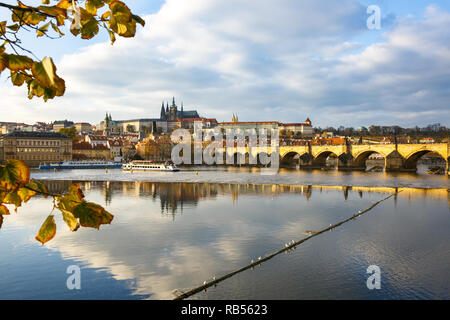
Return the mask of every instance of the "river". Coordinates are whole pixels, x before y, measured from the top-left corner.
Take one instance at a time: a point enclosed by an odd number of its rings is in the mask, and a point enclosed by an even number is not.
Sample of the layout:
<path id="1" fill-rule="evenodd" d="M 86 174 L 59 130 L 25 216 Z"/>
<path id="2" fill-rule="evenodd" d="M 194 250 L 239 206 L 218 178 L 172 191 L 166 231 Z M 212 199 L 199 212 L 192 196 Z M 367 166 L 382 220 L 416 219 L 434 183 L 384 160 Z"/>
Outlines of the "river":
<path id="1" fill-rule="evenodd" d="M 199 167 L 175 173 L 126 173 L 119 170 L 82 170 L 51 172 L 33 171 L 31 177 L 43 180 L 53 192 L 63 192 L 73 181 L 80 184 L 88 200 L 101 204 L 115 216 L 113 222 L 99 230 L 84 228 L 72 233 L 56 211 L 57 235 L 43 247 L 34 238 L 40 226 L 52 209 L 51 200 L 37 197 L 4 219 L 0 237 L 0 299 L 174 299 L 175 292 L 185 291 L 239 268 L 282 248 L 288 242 L 306 237 L 309 231 L 319 230 L 351 216 L 396 191 L 401 192 L 357 219 L 311 239 L 288 253 L 279 255 L 255 268 L 241 273 L 203 292 L 194 295 L 189 299 L 450 299 L 450 277 L 447 270 L 450 260 L 450 204 L 448 177 L 418 174 L 362 173 L 354 172 L 281 170 L 277 175 L 263 175 L 258 169 L 234 168 L 205 168 Z M 381 290 L 369 290 L 366 285 L 367 268 L 373 264 L 381 269 Z M 66 283 L 69 276 L 66 272 L 73 265 L 81 268 L 81 290 L 68 290 Z"/>

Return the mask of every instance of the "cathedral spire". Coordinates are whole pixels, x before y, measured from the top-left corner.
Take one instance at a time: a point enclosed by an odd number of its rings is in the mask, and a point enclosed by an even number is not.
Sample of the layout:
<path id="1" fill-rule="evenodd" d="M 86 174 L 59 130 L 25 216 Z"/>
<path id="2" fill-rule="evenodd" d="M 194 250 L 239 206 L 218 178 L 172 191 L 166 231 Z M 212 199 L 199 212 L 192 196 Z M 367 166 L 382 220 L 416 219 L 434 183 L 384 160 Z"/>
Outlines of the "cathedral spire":
<path id="1" fill-rule="evenodd" d="M 160 119 L 165 119 L 165 113 L 164 102 L 163 100 L 160 114 Z"/>

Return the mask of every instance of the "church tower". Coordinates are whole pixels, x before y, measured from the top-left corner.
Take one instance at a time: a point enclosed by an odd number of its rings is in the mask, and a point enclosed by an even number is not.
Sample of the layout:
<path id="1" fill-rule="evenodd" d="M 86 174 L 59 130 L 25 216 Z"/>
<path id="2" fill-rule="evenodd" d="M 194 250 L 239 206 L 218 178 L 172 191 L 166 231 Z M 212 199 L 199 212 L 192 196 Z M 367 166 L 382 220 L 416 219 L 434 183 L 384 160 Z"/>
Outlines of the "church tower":
<path id="1" fill-rule="evenodd" d="M 169 120 L 172 121 L 176 121 L 177 119 L 177 114 L 178 112 L 177 107 L 175 103 L 175 98 L 173 97 L 172 105 L 170 106 L 169 115 Z"/>
<path id="2" fill-rule="evenodd" d="M 165 120 L 166 119 L 166 115 L 164 106 L 164 102 L 162 102 L 162 105 L 160 114 L 160 118 L 161 120 Z"/>

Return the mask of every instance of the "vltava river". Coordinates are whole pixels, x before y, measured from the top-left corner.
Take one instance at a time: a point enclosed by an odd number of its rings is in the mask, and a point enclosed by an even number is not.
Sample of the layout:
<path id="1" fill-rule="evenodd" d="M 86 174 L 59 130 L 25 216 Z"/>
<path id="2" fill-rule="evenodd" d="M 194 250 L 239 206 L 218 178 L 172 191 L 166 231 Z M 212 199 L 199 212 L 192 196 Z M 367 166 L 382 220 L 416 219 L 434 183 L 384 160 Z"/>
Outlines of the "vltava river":
<path id="1" fill-rule="evenodd" d="M 57 236 L 43 247 L 34 238 L 40 226 L 52 209 L 51 200 L 42 198 L 32 199 L 15 213 L 5 217 L 0 234 L 0 299 L 173 299 L 173 290 L 186 290 L 246 265 L 251 261 L 283 248 L 287 242 L 304 238 L 306 231 L 318 230 L 351 216 L 396 191 L 403 191 L 356 220 L 311 239 L 287 254 L 280 255 L 256 268 L 241 273 L 204 292 L 194 295 L 193 299 L 450 299 L 450 220 L 448 182 L 447 176 L 401 175 L 326 172 L 322 173 L 283 171 L 277 176 L 264 176 L 246 170 L 223 169 L 219 171 L 182 172 L 173 174 L 155 173 L 126 174 L 119 171 L 34 172 L 32 177 L 43 179 L 53 192 L 63 192 L 72 182 L 79 181 L 88 200 L 101 204 L 115 216 L 111 225 L 103 226 L 99 230 L 83 228 L 71 233 L 59 214 L 54 212 L 57 225 Z M 367 269 L 372 264 L 381 268 L 381 290 L 369 290 L 366 285 Z M 68 290 L 66 269 L 73 264 L 81 268 L 81 290 Z M 177 182 L 178 179 L 192 182 Z"/>

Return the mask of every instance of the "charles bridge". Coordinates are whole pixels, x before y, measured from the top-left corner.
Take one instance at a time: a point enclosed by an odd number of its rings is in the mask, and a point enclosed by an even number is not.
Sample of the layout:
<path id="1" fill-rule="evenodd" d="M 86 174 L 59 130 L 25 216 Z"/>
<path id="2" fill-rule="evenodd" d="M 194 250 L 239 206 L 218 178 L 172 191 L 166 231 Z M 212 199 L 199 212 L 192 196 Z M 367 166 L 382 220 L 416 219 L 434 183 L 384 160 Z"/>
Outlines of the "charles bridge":
<path id="1" fill-rule="evenodd" d="M 404 144 L 348 144 L 336 145 L 284 145 L 279 147 L 280 162 L 283 164 L 297 164 L 302 168 L 320 168 L 325 167 L 327 158 L 331 156 L 337 158 L 338 166 L 340 170 L 366 170 L 366 162 L 372 154 L 379 154 L 384 158 L 386 171 L 417 171 L 417 162 L 420 158 L 428 153 L 433 152 L 441 156 L 445 162 L 447 171 L 449 170 L 450 143 Z M 233 154 L 236 163 L 244 164 L 243 160 L 245 156 L 245 164 L 252 163 L 249 159 L 252 158 L 256 161 L 260 159 L 260 154 L 263 153 L 270 155 L 272 151 L 270 147 L 263 149 L 259 147 L 250 148 L 248 147 L 235 147 L 226 149 L 226 153 L 231 156 Z M 242 162 L 238 162 L 240 157 Z"/>

